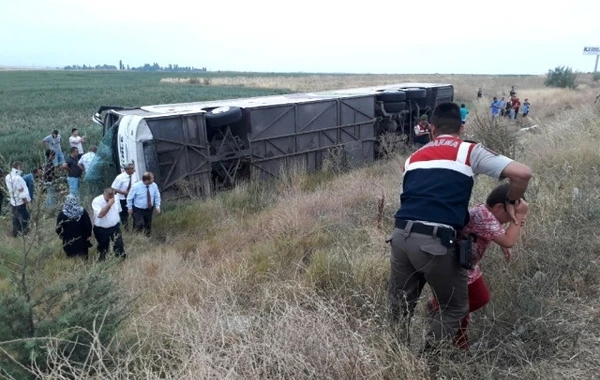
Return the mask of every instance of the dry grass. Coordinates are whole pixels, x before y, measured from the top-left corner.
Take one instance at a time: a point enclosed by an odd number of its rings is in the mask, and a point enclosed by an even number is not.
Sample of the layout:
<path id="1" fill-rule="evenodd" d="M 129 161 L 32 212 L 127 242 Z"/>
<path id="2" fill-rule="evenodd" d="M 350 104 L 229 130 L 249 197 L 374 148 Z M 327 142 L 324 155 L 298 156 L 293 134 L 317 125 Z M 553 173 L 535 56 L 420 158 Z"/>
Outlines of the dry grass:
<path id="1" fill-rule="evenodd" d="M 311 177 L 294 171 L 273 186 L 245 186 L 212 199 L 169 211 L 155 219 L 155 239 L 126 235 L 129 257 L 119 274 L 124 292 L 142 295 L 136 315 L 112 347 L 97 347 L 85 369 L 93 369 L 100 378 L 146 378 L 185 379 L 208 378 L 257 379 L 269 378 L 428 379 L 426 362 L 414 354 L 426 326 L 422 301 L 417 311 L 413 347 L 402 347 L 385 322 L 386 282 L 389 272 L 389 246 L 384 243 L 392 228 L 392 217 L 398 206 L 403 156 L 393 155 L 386 161 L 336 176 Z M 481 349 L 466 353 L 444 352 L 438 362 L 442 376 L 457 379 L 593 379 L 600 365 L 600 268 L 597 227 L 600 216 L 600 167 L 598 111 L 588 104 L 592 88 L 575 91 L 543 89 L 534 77 L 529 88 L 516 82 L 521 97 L 530 96 L 533 114 L 543 126 L 536 132 L 520 134 L 516 159 L 531 165 L 535 176 L 527 195 L 531 207 L 528 222 L 510 265 L 506 266 L 498 249 L 492 248 L 482 264 L 492 295 L 492 302 L 473 316 L 471 339 L 486 342 Z M 467 77 L 447 78 L 464 96 L 475 93 L 479 82 L 502 91 L 514 83 Z M 475 187 L 472 203 L 481 202 L 495 183 L 483 177 Z M 337 77 L 318 77 L 319 85 L 339 87 Z M 383 198 L 383 228 L 377 229 L 378 203 Z M 373 78 L 365 77 L 344 86 L 358 86 Z M 66 378 L 59 371 L 41 377 L 56 379 Z M 310 85 L 293 77 L 298 90 Z M 488 105 L 483 103 L 473 107 L 485 114 Z M 406 79 L 381 77 L 386 83 Z M 558 106 L 569 103 L 575 108 L 567 111 Z M 68 365 L 58 355 L 52 361 Z"/>

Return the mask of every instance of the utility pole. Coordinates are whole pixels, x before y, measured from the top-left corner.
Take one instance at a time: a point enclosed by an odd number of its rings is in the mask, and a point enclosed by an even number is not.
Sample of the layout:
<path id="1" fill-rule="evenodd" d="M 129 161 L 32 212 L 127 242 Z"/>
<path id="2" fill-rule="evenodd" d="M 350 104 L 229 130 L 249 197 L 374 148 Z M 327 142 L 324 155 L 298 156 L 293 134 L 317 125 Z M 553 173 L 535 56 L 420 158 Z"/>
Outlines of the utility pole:
<path id="1" fill-rule="evenodd" d="M 597 72 L 598 66 L 600 55 L 596 55 L 595 65 L 594 70 L 594 74 L 598 73 Z"/>

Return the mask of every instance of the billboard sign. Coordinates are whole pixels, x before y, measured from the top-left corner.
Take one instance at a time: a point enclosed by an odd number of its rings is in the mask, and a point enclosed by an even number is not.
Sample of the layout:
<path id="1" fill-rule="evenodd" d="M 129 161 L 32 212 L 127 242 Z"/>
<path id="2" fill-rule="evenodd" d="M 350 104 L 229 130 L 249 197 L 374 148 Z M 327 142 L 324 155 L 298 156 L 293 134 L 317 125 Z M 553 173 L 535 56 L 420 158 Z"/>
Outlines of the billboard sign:
<path id="1" fill-rule="evenodd" d="M 600 55 L 600 47 L 584 47 L 583 51 L 583 55 Z"/>

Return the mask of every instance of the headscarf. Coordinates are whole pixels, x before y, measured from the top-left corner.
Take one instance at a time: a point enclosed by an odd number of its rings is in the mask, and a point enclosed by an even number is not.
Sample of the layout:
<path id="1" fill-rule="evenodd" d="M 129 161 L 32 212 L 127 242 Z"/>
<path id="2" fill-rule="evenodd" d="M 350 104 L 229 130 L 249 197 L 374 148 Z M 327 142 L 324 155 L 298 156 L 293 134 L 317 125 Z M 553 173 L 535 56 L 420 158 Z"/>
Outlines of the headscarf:
<path id="1" fill-rule="evenodd" d="M 70 194 L 66 196 L 63 208 L 63 212 L 66 217 L 73 220 L 78 221 L 83 213 L 84 212 L 84 208 L 78 204 L 78 201 L 76 197 Z"/>

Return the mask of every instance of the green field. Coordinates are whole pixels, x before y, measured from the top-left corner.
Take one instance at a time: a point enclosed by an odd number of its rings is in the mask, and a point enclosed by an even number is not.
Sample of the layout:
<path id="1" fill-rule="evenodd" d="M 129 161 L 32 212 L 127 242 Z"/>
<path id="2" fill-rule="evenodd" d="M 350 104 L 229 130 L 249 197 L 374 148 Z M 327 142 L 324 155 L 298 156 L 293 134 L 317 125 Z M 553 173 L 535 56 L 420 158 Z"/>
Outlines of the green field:
<path id="1" fill-rule="evenodd" d="M 285 89 L 255 89 L 239 87 L 225 87 L 189 85 L 177 85 L 161 83 L 160 79 L 166 77 L 189 77 L 191 74 L 159 73 L 110 72 L 25 71 L 14 72 L 0 72 L 0 154 L 6 163 L 15 160 L 21 160 L 27 162 L 26 173 L 43 153 L 40 141 L 54 129 L 58 129 L 63 137 L 63 151 L 67 152 L 67 141 L 72 127 L 78 128 L 81 135 L 88 135 L 88 142 L 84 147 L 98 143 L 101 136 L 101 129 L 90 119 L 101 105 L 134 106 L 221 99 L 251 96 L 256 96 L 287 92 Z"/>

